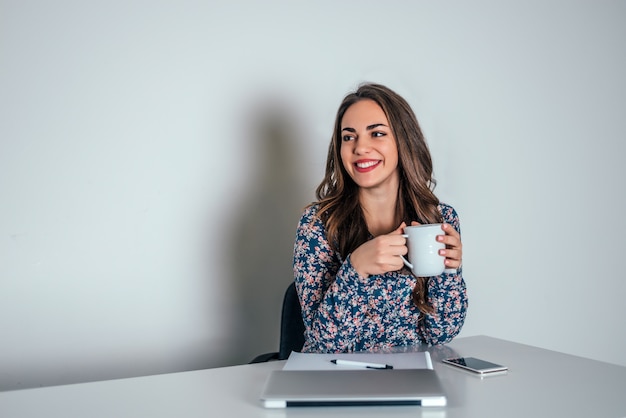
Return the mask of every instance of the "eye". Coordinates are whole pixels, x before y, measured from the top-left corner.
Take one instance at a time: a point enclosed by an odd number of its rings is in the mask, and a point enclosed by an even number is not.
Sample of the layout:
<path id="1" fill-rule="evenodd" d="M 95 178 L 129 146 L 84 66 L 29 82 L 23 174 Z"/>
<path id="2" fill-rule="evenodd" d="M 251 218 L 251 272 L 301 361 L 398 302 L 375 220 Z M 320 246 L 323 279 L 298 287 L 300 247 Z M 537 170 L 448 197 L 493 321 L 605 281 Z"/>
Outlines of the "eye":
<path id="1" fill-rule="evenodd" d="M 346 142 L 350 141 L 354 139 L 354 137 L 350 135 L 345 135 L 342 137 L 342 141 Z"/>
<path id="2" fill-rule="evenodd" d="M 372 136 L 375 137 L 382 137 L 386 136 L 386 133 L 384 132 L 376 131 L 372 133 Z"/>

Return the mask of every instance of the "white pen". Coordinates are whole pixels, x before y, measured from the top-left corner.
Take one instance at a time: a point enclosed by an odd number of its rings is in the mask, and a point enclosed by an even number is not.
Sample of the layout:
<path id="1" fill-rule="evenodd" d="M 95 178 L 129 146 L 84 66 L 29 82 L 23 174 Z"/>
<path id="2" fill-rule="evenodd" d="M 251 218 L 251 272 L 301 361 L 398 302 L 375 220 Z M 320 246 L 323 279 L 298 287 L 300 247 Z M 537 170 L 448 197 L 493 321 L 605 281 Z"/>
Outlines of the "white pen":
<path id="1" fill-rule="evenodd" d="M 393 369 L 393 366 L 391 365 L 376 363 L 371 363 L 355 361 L 338 359 L 334 359 L 330 361 L 339 366 L 345 366 L 361 368 L 374 369 Z"/>

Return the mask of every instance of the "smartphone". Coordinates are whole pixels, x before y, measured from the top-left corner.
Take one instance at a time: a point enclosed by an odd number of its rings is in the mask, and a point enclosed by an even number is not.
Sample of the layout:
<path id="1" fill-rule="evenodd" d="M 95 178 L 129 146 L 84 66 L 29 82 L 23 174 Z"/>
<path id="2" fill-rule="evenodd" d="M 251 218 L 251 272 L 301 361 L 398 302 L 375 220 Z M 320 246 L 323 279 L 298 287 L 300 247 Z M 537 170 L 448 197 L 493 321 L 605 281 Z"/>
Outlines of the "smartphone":
<path id="1" fill-rule="evenodd" d="M 451 358 L 442 360 L 442 362 L 478 374 L 482 376 L 505 373 L 508 369 L 506 366 L 501 365 L 490 362 L 472 357 L 464 357 L 460 358 Z"/>

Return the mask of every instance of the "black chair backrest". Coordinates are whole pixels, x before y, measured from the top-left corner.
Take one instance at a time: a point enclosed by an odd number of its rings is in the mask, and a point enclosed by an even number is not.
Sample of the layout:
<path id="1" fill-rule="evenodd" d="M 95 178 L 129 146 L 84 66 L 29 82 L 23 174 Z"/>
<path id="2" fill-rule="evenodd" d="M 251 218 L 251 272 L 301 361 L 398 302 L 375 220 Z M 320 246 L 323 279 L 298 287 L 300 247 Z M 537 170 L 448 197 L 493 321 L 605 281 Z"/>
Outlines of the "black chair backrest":
<path id="1" fill-rule="evenodd" d="M 304 332 L 305 328 L 302 318 L 301 308 L 294 281 L 287 288 L 284 296 L 281 317 L 280 343 L 279 348 L 278 359 L 281 360 L 287 359 L 292 351 L 300 352 L 304 344 Z"/>

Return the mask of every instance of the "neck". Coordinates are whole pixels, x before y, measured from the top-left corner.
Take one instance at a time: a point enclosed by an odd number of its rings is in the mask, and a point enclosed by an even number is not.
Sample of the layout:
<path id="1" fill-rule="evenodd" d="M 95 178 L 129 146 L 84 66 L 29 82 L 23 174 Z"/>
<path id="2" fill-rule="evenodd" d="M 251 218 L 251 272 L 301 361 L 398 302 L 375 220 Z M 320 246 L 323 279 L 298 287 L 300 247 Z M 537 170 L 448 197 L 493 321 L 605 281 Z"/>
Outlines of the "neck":
<path id="1" fill-rule="evenodd" d="M 398 227 L 400 221 L 396 218 L 397 190 L 386 192 L 373 191 L 365 190 L 361 190 L 359 198 L 361 206 L 363 210 L 369 232 L 374 236 L 390 233 Z"/>

